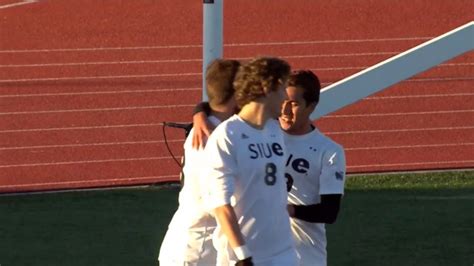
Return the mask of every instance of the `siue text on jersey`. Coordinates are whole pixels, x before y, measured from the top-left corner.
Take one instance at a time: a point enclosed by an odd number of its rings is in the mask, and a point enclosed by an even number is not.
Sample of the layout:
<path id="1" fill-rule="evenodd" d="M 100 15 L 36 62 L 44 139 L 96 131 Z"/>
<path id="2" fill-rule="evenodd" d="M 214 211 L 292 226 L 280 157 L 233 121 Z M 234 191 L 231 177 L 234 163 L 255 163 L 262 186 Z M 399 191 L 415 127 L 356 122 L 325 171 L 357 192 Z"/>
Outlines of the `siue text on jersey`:
<path id="1" fill-rule="evenodd" d="M 293 158 L 293 154 L 290 154 L 286 163 L 286 167 L 291 164 L 292 169 L 298 173 L 299 173 L 303 174 L 308 172 L 310 165 L 308 161 L 306 159 L 302 158 Z"/>
<path id="2" fill-rule="evenodd" d="M 282 146 L 278 143 L 274 142 L 275 143 L 252 143 L 248 145 L 248 149 L 251 153 L 250 157 L 251 159 L 266 158 L 271 158 L 274 154 L 277 156 L 283 156 L 284 154 Z"/>

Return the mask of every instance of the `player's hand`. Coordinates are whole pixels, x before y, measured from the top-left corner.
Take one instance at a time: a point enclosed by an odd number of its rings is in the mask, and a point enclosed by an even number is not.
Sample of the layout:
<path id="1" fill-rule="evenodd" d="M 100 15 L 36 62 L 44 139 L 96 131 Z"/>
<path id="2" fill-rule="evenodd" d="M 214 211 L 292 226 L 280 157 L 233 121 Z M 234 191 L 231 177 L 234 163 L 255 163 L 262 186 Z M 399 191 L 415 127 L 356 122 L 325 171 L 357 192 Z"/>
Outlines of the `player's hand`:
<path id="1" fill-rule="evenodd" d="M 252 261 L 252 257 L 248 257 L 250 258 L 247 258 L 243 260 L 238 261 L 235 265 L 236 266 L 252 266 L 254 265 Z"/>
<path id="2" fill-rule="evenodd" d="M 204 112 L 200 112 L 193 115 L 193 127 L 194 131 L 192 141 L 192 147 L 195 149 L 204 148 L 207 139 L 215 128 L 207 119 L 207 117 L 205 113 Z"/>

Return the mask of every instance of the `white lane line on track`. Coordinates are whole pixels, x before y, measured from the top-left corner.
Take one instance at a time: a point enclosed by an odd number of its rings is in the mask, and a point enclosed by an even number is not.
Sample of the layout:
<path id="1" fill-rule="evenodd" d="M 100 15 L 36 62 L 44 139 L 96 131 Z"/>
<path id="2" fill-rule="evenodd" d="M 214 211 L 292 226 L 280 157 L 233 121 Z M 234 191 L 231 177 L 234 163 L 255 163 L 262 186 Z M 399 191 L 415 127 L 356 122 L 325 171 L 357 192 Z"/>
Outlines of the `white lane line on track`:
<path id="1" fill-rule="evenodd" d="M 117 125 L 91 126 L 75 127 L 49 128 L 18 129 L 4 130 L 0 130 L 0 133 L 22 133 L 50 131 L 81 130 L 109 129 L 114 128 L 144 127 L 153 127 L 162 126 L 162 123 L 151 123 L 149 124 L 139 124 Z M 335 132 L 327 131 L 323 132 L 327 135 L 357 134 L 374 133 L 385 133 L 400 132 L 423 131 L 451 130 L 469 130 L 474 129 L 474 126 L 466 126 L 462 127 L 448 127 L 426 128 L 402 129 L 374 130 L 348 131 L 333 131 Z"/>
<path id="2" fill-rule="evenodd" d="M 194 107 L 196 104 L 180 104 L 178 105 L 168 105 L 146 106 L 125 107 L 103 108 L 79 109 L 52 110 L 42 110 L 26 111 L 4 112 L 0 112 L 0 116 L 5 115 L 18 115 L 41 114 L 66 113 L 79 112 L 103 112 L 114 111 L 137 110 L 155 109 L 168 108 L 179 108 Z M 368 113 L 360 114 L 334 115 L 330 115 L 322 117 L 321 119 L 336 118 L 368 117 L 394 116 L 409 115 L 421 115 L 444 114 L 465 113 L 469 113 L 474 112 L 474 109 L 467 109 L 465 110 L 446 110 L 442 111 L 408 112 L 386 113 L 376 113 L 372 114 Z"/>
<path id="3" fill-rule="evenodd" d="M 130 145 L 154 144 L 166 143 L 165 140 L 158 140 L 154 141 L 136 141 L 114 142 L 93 143 L 75 144 L 71 144 L 49 145 L 44 145 L 28 146 L 6 147 L 0 147 L 0 150 L 22 150 L 41 149 L 64 148 L 69 148 L 92 147 L 107 146 Z M 170 143 L 183 142 L 185 139 L 168 139 L 167 142 Z"/>
<path id="4" fill-rule="evenodd" d="M 224 44 L 224 47 L 229 47 L 250 46 L 265 46 L 294 45 L 320 44 L 344 43 L 355 43 L 374 42 L 378 42 L 401 41 L 415 41 L 428 40 L 434 37 L 401 37 L 399 38 L 385 38 L 363 39 L 358 39 L 336 40 L 324 40 L 302 41 L 278 42 L 267 42 L 245 43 L 238 43 Z"/>
<path id="5" fill-rule="evenodd" d="M 158 181 L 163 179 L 178 178 L 178 175 L 162 175 L 164 176 L 159 176 L 137 177 L 129 177 L 113 178 L 93 179 L 89 179 L 78 181 L 66 181 L 52 182 L 32 183 L 24 184 L 4 185 L 0 185 L 0 188 L 11 188 L 32 187 L 38 187 L 58 185 L 83 185 L 97 183 L 107 183 L 111 182 L 113 183 L 127 181 L 149 180 L 154 181 Z"/>
<path id="6" fill-rule="evenodd" d="M 137 127 L 152 127 L 163 126 L 163 123 L 148 123 L 146 124 L 136 124 L 114 125 L 92 126 L 71 127 L 49 128 L 42 128 L 24 129 L 2 130 L 0 130 L 0 133 L 12 133 L 33 132 L 53 131 L 84 130 L 106 129 L 124 128 Z"/>
<path id="7" fill-rule="evenodd" d="M 175 63 L 202 62 L 202 59 L 162 59 L 158 60 L 144 60 L 122 61 L 107 61 L 85 62 L 48 63 L 16 64 L 0 64 L 0 68 L 13 68 L 36 67 L 44 67 L 67 66 L 82 66 L 105 65 L 114 65 L 137 64 L 147 64 L 170 63 Z M 364 53 L 342 54 L 323 54 L 301 55 L 276 55 L 279 57 L 286 59 L 303 59 L 310 58 L 333 57 L 344 57 L 367 56 L 390 55 L 398 54 L 400 52 L 379 52 L 375 53 Z M 347 67 L 317 68 L 312 69 L 322 71 L 337 70 L 364 69 L 371 66 L 349 66 Z M 470 66 L 474 65 L 474 63 L 466 62 L 468 63 L 458 63 L 441 64 L 436 67 L 447 67 Z M 238 60 L 247 60 L 252 58 L 235 58 Z"/>
<path id="8" fill-rule="evenodd" d="M 322 71 L 331 71 L 350 70 L 363 70 L 372 66 L 355 66 L 353 67 L 339 67 L 319 68 L 313 68 L 309 67 L 311 70 L 319 72 Z M 474 65 L 474 63 L 460 63 L 458 64 L 441 64 L 435 67 L 435 68 L 452 67 L 466 66 L 470 66 Z"/>
<path id="9" fill-rule="evenodd" d="M 99 163 L 120 162 L 133 161 L 156 160 L 165 160 L 172 159 L 171 155 L 166 157 L 155 157 L 137 158 L 115 159 L 100 160 L 78 161 L 55 162 L 49 163 L 39 163 L 27 164 L 5 165 L 0 165 L 0 168 L 12 168 L 27 167 L 50 166 L 66 165 L 77 164 L 86 164 Z M 429 165 L 437 165 L 460 164 L 466 164 L 474 162 L 474 160 L 461 160 L 459 161 L 450 161 L 428 162 L 402 163 L 390 164 L 382 164 L 364 165 L 348 166 L 347 169 L 362 168 L 386 167 L 401 166 L 406 166 Z M 177 157 L 183 156 L 181 155 L 174 155 Z"/>
<path id="10" fill-rule="evenodd" d="M 1 165 L 0 164 L 0 168 L 12 168 L 27 167 L 50 166 L 66 165 L 79 164 L 105 163 L 116 162 L 123 162 L 140 161 L 163 160 L 173 159 L 173 157 L 169 156 L 162 156 L 158 157 L 154 157 L 132 158 L 128 158 L 110 159 L 94 160 L 74 161 L 52 162 L 39 163 L 23 164 Z M 178 158 L 182 156 L 180 153 L 180 155 L 176 155 L 174 156 Z"/>
<path id="11" fill-rule="evenodd" d="M 199 87 L 195 87 L 193 88 L 170 88 L 160 89 L 138 90 L 127 90 L 105 91 L 100 91 L 72 92 L 62 93 L 64 92 L 52 93 L 45 93 L 23 94 L 12 94 L 0 95 L 0 98 L 4 98 L 27 97 L 34 97 L 57 96 L 68 96 L 89 95 L 112 94 L 118 94 L 141 93 L 161 93 L 165 92 L 186 91 L 199 91 L 202 89 Z"/>
<path id="12" fill-rule="evenodd" d="M 168 105 L 146 106 L 124 107 L 104 108 L 82 109 L 76 109 L 54 110 L 46 110 L 30 111 L 8 112 L 0 112 L 0 116 L 3 115 L 14 115 L 37 114 L 44 114 L 61 113 L 84 112 L 105 112 L 109 111 L 142 110 L 151 109 L 174 108 L 193 107 L 197 104 L 179 104 L 175 105 Z"/>
<path id="13" fill-rule="evenodd" d="M 4 9 L 13 7 L 22 5 L 31 4 L 39 1 L 37 0 L 23 0 L 21 1 L 9 4 L 1 5 L 0 4 L 0 9 Z"/>
<path id="14" fill-rule="evenodd" d="M 194 88 L 178 88 L 174 89 L 172 88 L 160 89 L 138 90 L 128 90 L 106 91 L 96 91 L 74 92 L 65 92 L 49 93 L 17 94 L 10 94 L 0 95 L 0 98 L 40 97 L 59 96 L 77 96 L 84 95 L 117 94 L 123 94 L 146 93 L 157 93 L 175 91 L 200 91 L 202 88 L 196 87 Z M 457 97 L 474 96 L 474 93 L 453 93 L 449 94 L 430 94 L 416 95 L 382 96 L 368 97 L 361 100 L 380 100 L 399 99 L 418 98 L 441 97 Z"/>
<path id="15" fill-rule="evenodd" d="M 370 147 L 362 147 L 344 148 L 345 151 L 352 151 L 371 150 L 392 149 L 407 149 L 428 148 L 435 148 L 450 147 L 469 146 L 473 146 L 474 144 L 474 143 L 447 143 L 443 144 L 433 144 L 413 145 L 408 145 L 390 146 Z"/>
<path id="16" fill-rule="evenodd" d="M 469 81 L 474 80 L 474 77 L 473 77 L 467 76 L 469 77 L 452 77 L 430 78 L 414 78 L 402 81 L 403 82 L 425 82 L 444 81 Z"/>
<path id="17" fill-rule="evenodd" d="M 202 62 L 202 59 L 196 59 L 171 59 L 149 60 L 122 61 L 109 61 L 87 62 L 80 62 L 58 63 L 29 64 L 4 64 L 0 65 L 0 68 L 29 67 L 40 67 L 63 66 L 81 66 L 94 65 L 135 64 L 163 63 L 200 62 L 198 63 Z M 334 54 L 322 54 L 300 55 L 274 55 L 286 59 L 302 59 L 309 58 L 332 57 L 344 57 L 367 56 L 390 55 L 395 55 L 401 52 L 376 52 L 374 53 L 356 53 Z M 238 60 L 248 60 L 253 58 L 251 57 L 242 57 L 234 59 Z"/>
<path id="18" fill-rule="evenodd" d="M 368 52 L 354 53 L 350 53 L 324 54 L 320 54 L 298 55 L 273 55 L 275 56 L 287 59 L 311 58 L 326 57 L 345 57 L 364 56 L 368 56 L 389 55 L 394 55 L 404 52 L 402 51 L 393 51 L 391 52 Z M 456 66 L 459 65 L 472 65 L 473 63 L 468 62 L 466 63 L 451 63 L 441 64 L 444 65 Z M 241 60 L 248 60 L 253 58 L 255 57 L 238 57 L 232 59 Z"/>
<path id="19" fill-rule="evenodd" d="M 283 55 L 279 56 L 277 55 L 275 56 L 281 57 L 285 59 L 299 59 L 314 58 L 335 57 L 348 57 L 365 56 L 369 56 L 390 55 L 395 55 L 401 53 L 399 52 L 371 52 L 369 53 L 353 53 L 333 54 L 323 54 L 303 55 Z M 251 59 L 251 57 L 247 58 L 238 58 L 236 59 L 242 60 L 247 59 Z"/>
<path id="20" fill-rule="evenodd" d="M 370 134 L 385 133 L 415 132 L 418 131 L 431 131 L 452 130 L 469 130 L 474 129 L 474 126 L 464 126 L 462 127 L 447 127 L 427 128 L 423 128 L 403 129 L 399 129 L 377 130 L 367 130 L 351 131 L 327 132 L 323 132 L 327 135 L 335 135 L 354 134 L 367 134 L 372 133 Z"/>
<path id="21" fill-rule="evenodd" d="M 385 167 L 406 166 L 413 166 L 434 165 L 439 165 L 460 164 L 469 164 L 474 163 L 474 160 L 462 160 L 458 161 L 442 161 L 424 162 L 404 163 L 386 164 L 382 164 L 362 165 L 347 166 L 348 169 L 365 168 L 381 168 Z"/>
<path id="22" fill-rule="evenodd" d="M 131 145 L 154 144 L 164 143 L 164 140 L 159 140 L 155 141 L 136 141 L 120 142 L 98 143 L 76 144 L 49 145 L 28 146 L 8 147 L 0 148 L 0 150 L 13 150 L 11 151 L 20 150 L 47 149 L 66 148 L 96 147 L 105 146 L 114 146 Z M 374 150 L 387 149 L 403 149 L 432 148 L 451 147 L 470 146 L 474 145 L 474 143 L 441 143 L 439 144 L 408 145 L 390 146 L 363 147 L 359 147 L 345 148 L 345 151 Z M 172 143 L 177 143 L 184 142 L 184 139 L 173 139 L 171 140 L 167 140 L 167 142 Z"/>
<path id="23" fill-rule="evenodd" d="M 166 74 L 157 74 L 135 75 L 128 75 L 106 76 L 94 76 L 72 77 L 61 77 L 53 78 L 55 77 L 43 78 L 15 79 L 8 79 L 0 80 L 0 84 L 3 83 L 15 83 L 32 82 L 55 81 L 61 81 L 84 80 L 93 80 L 100 79 L 98 80 L 113 79 L 124 79 L 129 78 L 133 79 L 138 78 L 144 78 L 167 77 L 197 76 L 200 81 L 202 73 L 168 73 Z M 444 81 L 461 81 L 474 80 L 474 77 L 450 77 L 448 78 L 444 77 L 439 78 L 414 78 L 406 80 L 400 82 L 421 82 Z M 324 86 L 334 83 L 332 82 L 324 82 L 320 85 Z"/>
<path id="24" fill-rule="evenodd" d="M 334 118 L 344 118 L 365 117 L 377 117 L 392 116 L 396 116 L 417 115 L 426 115 L 441 114 L 445 114 L 466 113 L 470 113 L 474 112 L 474 109 L 469 109 L 467 110 L 452 110 L 436 111 L 414 112 L 409 112 L 387 113 L 378 113 L 372 114 L 368 113 L 362 114 L 358 114 L 336 115 L 330 115 L 322 117 L 321 119 Z"/>
<path id="25" fill-rule="evenodd" d="M 368 97 L 361 100 L 383 100 L 400 99 L 419 98 L 443 97 L 457 97 L 474 96 L 474 93 L 453 93 L 449 94 L 435 94 L 415 95 L 402 95 L 386 96 L 382 96 Z"/>
<path id="26" fill-rule="evenodd" d="M 64 66 L 78 66 L 101 65 L 114 65 L 135 64 L 168 63 L 178 63 L 197 62 L 201 62 L 201 59 L 180 59 L 170 60 L 164 59 L 162 60 L 146 60 L 124 61 L 108 61 L 86 62 L 81 62 L 59 63 L 55 63 L 33 64 L 10 64 L 0 65 L 0 68 L 6 68 L 35 67 L 41 67 Z"/>
<path id="27" fill-rule="evenodd" d="M 273 46 L 296 45 L 332 44 L 333 43 L 353 43 L 376 42 L 382 42 L 415 41 L 420 41 L 432 39 L 434 37 L 403 37 L 399 38 L 386 38 L 364 39 L 333 40 L 314 40 L 310 41 L 272 42 L 237 43 L 232 43 L 224 44 L 224 47 L 236 47 L 259 46 Z M 75 52 L 88 51 L 92 52 L 97 51 L 131 50 L 165 49 L 196 48 L 202 48 L 202 45 L 196 44 L 190 44 L 188 45 L 166 45 L 144 46 L 111 47 L 100 47 L 78 48 L 66 48 L 44 49 L 22 49 L 0 50 L 0 53 L 27 53 L 50 52 Z"/>
<path id="28" fill-rule="evenodd" d="M 193 76 L 197 76 L 199 77 L 203 74 L 199 73 L 166 73 L 164 74 L 155 74 L 133 75 L 123 75 L 101 76 L 93 76 L 71 77 L 58 77 L 42 78 L 20 79 L 12 79 L 0 80 L 0 83 L 24 82 L 52 81 L 56 81 L 79 80 L 84 80 L 107 79 L 114 79 L 137 78 L 143 78 L 166 77 L 172 77 Z"/>

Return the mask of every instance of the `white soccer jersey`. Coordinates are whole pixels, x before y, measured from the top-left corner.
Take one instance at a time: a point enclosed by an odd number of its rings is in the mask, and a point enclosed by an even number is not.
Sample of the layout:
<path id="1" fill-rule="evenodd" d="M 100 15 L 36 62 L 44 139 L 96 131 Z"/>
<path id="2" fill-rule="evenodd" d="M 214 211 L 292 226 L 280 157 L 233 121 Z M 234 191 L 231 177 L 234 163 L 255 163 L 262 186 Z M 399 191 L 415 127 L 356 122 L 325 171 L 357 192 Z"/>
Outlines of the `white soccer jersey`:
<path id="1" fill-rule="evenodd" d="M 160 264 L 165 266 L 172 265 L 183 265 L 184 261 L 191 265 L 215 265 L 217 252 L 212 245 L 212 234 L 216 226 L 216 221 L 205 209 L 202 200 L 201 182 L 203 182 L 203 177 L 200 175 L 202 166 L 205 159 L 203 150 L 197 150 L 192 147 L 192 141 L 193 131 L 192 129 L 184 144 L 185 162 L 183 169 L 184 177 L 184 185 L 179 194 L 179 206 L 172 219 L 168 227 L 168 230 L 162 243 L 159 256 Z M 216 117 L 212 116 L 208 118 L 211 123 L 215 125 L 221 123 Z"/>
<path id="2" fill-rule="evenodd" d="M 259 130 L 252 127 L 236 115 L 235 115 L 217 127 L 209 139 L 205 149 L 209 169 L 205 175 L 208 180 L 208 195 L 206 203 L 211 210 L 230 203 L 234 210 L 247 246 L 252 251 L 252 259 L 256 265 L 263 264 L 285 251 L 294 252 L 294 248 L 286 205 L 287 201 L 286 183 L 284 177 L 285 150 L 282 131 L 276 119 L 267 121 L 263 129 Z M 220 256 L 226 257 L 230 260 L 237 260 L 225 237 L 218 227 L 214 235 L 215 244 Z"/>
<path id="3" fill-rule="evenodd" d="M 345 155 L 342 147 L 321 133 L 316 128 L 312 132 L 300 136 L 285 134 L 285 143 L 287 148 L 288 158 L 286 164 L 286 173 L 288 178 L 292 178 L 294 183 L 288 198 L 289 203 L 299 205 L 308 205 L 317 204 L 321 201 L 320 196 L 327 194 L 343 194 L 344 190 L 345 174 Z M 295 218 L 291 218 L 291 225 L 301 266 L 315 266 L 326 265 L 326 239 L 325 224 L 321 223 L 310 223 Z"/>

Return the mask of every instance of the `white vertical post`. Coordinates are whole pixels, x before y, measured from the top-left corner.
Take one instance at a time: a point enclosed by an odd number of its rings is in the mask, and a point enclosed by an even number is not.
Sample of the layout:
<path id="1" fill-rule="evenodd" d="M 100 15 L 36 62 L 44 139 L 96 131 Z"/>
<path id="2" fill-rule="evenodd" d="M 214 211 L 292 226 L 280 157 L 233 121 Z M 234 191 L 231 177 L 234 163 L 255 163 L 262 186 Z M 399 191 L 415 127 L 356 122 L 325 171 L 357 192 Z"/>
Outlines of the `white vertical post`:
<path id="1" fill-rule="evenodd" d="M 203 45 L 202 78 L 202 86 L 203 90 L 202 94 L 203 98 L 203 102 L 207 100 L 206 86 L 205 81 L 205 75 L 206 69 L 209 63 L 213 60 L 217 58 L 221 58 L 223 54 L 223 0 L 203 0 Z"/>

